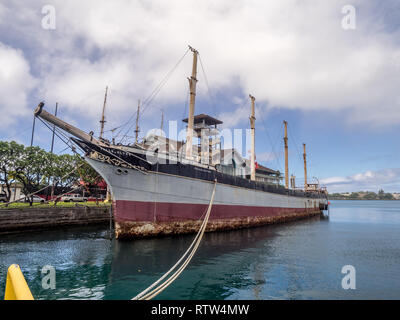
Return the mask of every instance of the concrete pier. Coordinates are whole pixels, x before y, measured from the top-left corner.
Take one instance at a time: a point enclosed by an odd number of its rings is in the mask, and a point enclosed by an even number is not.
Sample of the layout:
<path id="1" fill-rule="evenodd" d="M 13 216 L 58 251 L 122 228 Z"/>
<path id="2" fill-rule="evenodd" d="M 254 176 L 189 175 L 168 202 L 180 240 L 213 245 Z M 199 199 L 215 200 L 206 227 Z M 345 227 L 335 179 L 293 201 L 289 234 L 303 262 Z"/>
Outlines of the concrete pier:
<path id="1" fill-rule="evenodd" d="M 25 231 L 41 230 L 46 229 L 51 229 L 64 226 L 75 226 L 84 225 L 103 224 L 110 223 L 110 213 L 111 207 L 105 206 L 78 206 L 80 207 L 62 208 L 32 208 L 14 209 L 0 210 L 0 235 L 10 233 L 15 233 Z"/>

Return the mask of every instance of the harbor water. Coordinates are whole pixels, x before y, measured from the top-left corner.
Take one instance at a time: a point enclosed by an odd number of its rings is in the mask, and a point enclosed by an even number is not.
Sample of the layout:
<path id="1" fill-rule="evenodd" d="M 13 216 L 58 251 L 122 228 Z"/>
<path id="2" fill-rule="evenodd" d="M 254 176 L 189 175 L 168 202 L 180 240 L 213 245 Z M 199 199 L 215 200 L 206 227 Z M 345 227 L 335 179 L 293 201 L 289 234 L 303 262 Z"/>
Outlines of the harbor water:
<path id="1" fill-rule="evenodd" d="M 185 271 L 172 285 L 159 295 L 158 299 L 400 299 L 400 201 L 331 201 L 330 219 L 315 218 L 291 223 L 225 232 L 207 233 L 198 251 Z M 36 299 L 116 299 L 129 300 L 164 274 L 181 256 L 193 240 L 194 235 L 190 235 L 131 241 L 110 240 L 110 231 L 108 226 L 84 227 L 0 236 L 0 298 L 3 298 L 7 269 L 10 264 L 19 264 Z M 345 290 L 342 286 L 342 279 L 347 275 L 341 272 L 345 265 L 354 266 L 356 288 Z M 41 271 L 46 265 L 55 269 L 55 289 L 48 288 L 41 283 L 47 273 Z"/>

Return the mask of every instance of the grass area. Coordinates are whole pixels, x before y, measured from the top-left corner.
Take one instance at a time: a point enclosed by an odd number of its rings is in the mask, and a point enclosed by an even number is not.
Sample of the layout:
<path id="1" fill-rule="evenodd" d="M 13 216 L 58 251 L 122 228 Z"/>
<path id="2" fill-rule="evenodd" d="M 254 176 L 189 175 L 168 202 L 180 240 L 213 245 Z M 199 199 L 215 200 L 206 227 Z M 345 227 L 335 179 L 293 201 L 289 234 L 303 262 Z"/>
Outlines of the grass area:
<path id="1" fill-rule="evenodd" d="M 5 204 L 0 203 L 0 210 L 20 209 L 31 208 L 49 208 L 54 207 L 54 202 L 50 202 L 46 204 L 37 203 L 33 203 L 31 207 L 29 203 L 15 203 L 9 204 L 6 208 Z M 97 205 L 96 202 L 79 202 L 75 203 L 71 202 L 58 202 L 56 206 L 58 208 L 84 207 L 86 206 L 93 207 L 98 207 L 96 206 L 105 207 L 110 207 L 112 203 L 108 203 L 100 202 Z"/>

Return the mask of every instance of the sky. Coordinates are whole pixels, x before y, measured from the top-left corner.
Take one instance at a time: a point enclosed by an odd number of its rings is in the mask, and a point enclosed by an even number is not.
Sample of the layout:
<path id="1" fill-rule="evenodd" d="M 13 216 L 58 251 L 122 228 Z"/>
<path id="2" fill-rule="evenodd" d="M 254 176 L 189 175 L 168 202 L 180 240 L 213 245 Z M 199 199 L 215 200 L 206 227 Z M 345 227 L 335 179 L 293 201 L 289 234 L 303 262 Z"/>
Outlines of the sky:
<path id="1" fill-rule="evenodd" d="M 54 112 L 55 104 L 59 104 L 58 116 L 84 130 L 99 135 L 105 88 L 109 87 L 106 114 L 106 137 L 119 139 L 126 134 L 126 142 L 133 142 L 135 117 L 138 100 L 144 105 L 140 123 L 142 137 L 152 128 L 160 128 L 163 110 L 167 131 L 169 121 L 178 121 L 178 129 L 184 128 L 180 121 L 188 114 L 188 77 L 191 73 L 192 57 L 188 44 L 200 52 L 196 114 L 205 113 L 224 121 L 224 129 L 249 129 L 250 102 L 249 93 L 256 97 L 256 156 L 259 163 L 284 172 L 283 119 L 289 122 L 289 171 L 296 176 L 297 185 L 304 183 L 302 152 L 302 142 L 307 144 L 309 180 L 320 181 L 330 192 L 375 191 L 400 192 L 399 138 L 400 118 L 400 3 L 396 0 L 377 1 L 367 0 L 326 1 L 306 0 L 254 1 L 226 0 L 213 1 L 151 0 L 20 1 L 0 0 L 0 139 L 30 144 L 34 108 L 43 100 L 47 111 Z M 33 144 L 49 150 L 52 132 L 37 120 Z M 56 139 L 55 153 L 66 152 L 64 143 Z M 110 131 L 122 125 L 121 129 Z"/>

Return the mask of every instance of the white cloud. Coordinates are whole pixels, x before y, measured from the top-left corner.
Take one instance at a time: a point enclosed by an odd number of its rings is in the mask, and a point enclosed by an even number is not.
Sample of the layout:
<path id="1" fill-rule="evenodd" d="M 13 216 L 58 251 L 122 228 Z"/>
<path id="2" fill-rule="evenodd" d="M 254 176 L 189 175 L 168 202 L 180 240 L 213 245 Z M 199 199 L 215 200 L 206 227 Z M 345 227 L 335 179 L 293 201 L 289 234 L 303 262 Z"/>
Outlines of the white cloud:
<path id="1" fill-rule="evenodd" d="M 281 156 L 281 153 L 277 154 L 273 152 L 262 152 L 264 153 L 257 154 L 257 158 L 256 158 L 258 162 L 270 162 L 276 159 Z"/>
<path id="2" fill-rule="evenodd" d="M 33 115 L 32 111 L 27 108 L 27 102 L 28 96 L 35 84 L 35 79 L 31 76 L 29 64 L 24 57 L 22 51 L 6 46 L 0 42 L 0 103 L 1 125 L 2 129 L 7 129 L 12 124 L 18 121 L 19 117 L 26 115 L 30 113 Z"/>
<path id="3" fill-rule="evenodd" d="M 223 120 L 223 127 L 226 128 L 235 128 L 240 124 L 246 123 L 249 124 L 250 122 L 249 118 L 251 113 L 251 111 L 248 103 L 247 107 L 245 104 L 241 106 L 232 111 L 223 112 L 218 115 L 217 118 Z"/>
<path id="4" fill-rule="evenodd" d="M 400 99 L 398 94 L 400 65 L 399 31 L 385 32 L 381 20 L 376 20 L 369 2 L 358 0 L 351 2 L 357 9 L 357 30 L 345 30 L 341 26 L 342 15 L 341 10 L 346 1 L 251 1 L 223 0 L 217 1 L 183 1 L 179 0 L 117 1 L 59 1 L 53 1 L 57 15 L 57 30 L 49 31 L 40 29 L 42 0 L 26 3 L 7 3 L 8 11 L 0 28 L 1 33 L 7 27 L 16 39 L 31 51 L 31 63 L 41 81 L 40 95 L 50 102 L 61 101 L 71 112 L 82 112 L 91 119 L 101 108 L 101 93 L 106 85 L 111 86 L 115 122 L 123 122 L 128 112 L 134 111 L 137 99 L 146 97 L 162 79 L 190 44 L 199 50 L 213 91 L 239 87 L 243 94 L 253 93 L 259 103 L 267 102 L 270 108 L 281 106 L 306 110 L 334 110 L 347 113 L 349 121 L 372 125 L 386 125 L 400 122 Z M 191 61 L 189 55 L 158 96 L 157 103 L 178 103 L 185 100 L 187 91 L 187 77 L 190 73 Z M 248 110 L 237 109 L 235 113 L 225 109 L 220 111 L 226 123 L 235 124 L 241 118 L 248 118 Z M 204 86 L 204 79 L 199 68 L 199 86 Z M 206 90 L 199 90 L 199 96 L 206 95 Z"/>
<path id="5" fill-rule="evenodd" d="M 387 191 L 399 191 L 400 187 L 400 168 L 394 168 L 390 169 L 386 169 L 375 171 L 369 170 L 365 172 L 356 174 L 351 176 L 343 177 L 332 177 L 320 180 L 321 184 L 326 185 L 330 193 L 337 192 L 367 191 L 376 191 L 381 188 Z"/>

